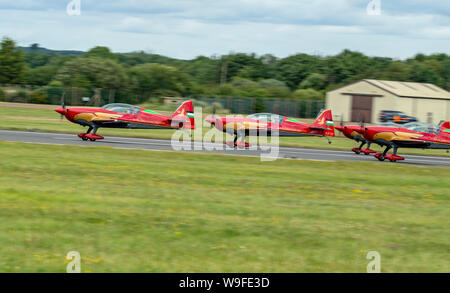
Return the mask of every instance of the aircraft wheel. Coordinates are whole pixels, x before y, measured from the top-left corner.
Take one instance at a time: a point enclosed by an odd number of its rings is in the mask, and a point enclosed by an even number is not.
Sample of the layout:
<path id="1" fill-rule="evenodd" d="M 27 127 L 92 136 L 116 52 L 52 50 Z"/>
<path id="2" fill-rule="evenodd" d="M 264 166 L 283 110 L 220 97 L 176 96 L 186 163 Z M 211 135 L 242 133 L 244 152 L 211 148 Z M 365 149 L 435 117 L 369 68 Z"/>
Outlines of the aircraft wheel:
<path id="1" fill-rule="evenodd" d="M 383 157 L 379 157 L 378 160 L 380 161 L 384 161 L 386 159 Z"/>
<path id="2" fill-rule="evenodd" d="M 88 139 L 93 142 L 97 140 L 95 139 Z"/>
<path id="3" fill-rule="evenodd" d="M 84 141 L 87 141 L 89 139 L 85 137 L 82 137 L 83 142 Z"/>

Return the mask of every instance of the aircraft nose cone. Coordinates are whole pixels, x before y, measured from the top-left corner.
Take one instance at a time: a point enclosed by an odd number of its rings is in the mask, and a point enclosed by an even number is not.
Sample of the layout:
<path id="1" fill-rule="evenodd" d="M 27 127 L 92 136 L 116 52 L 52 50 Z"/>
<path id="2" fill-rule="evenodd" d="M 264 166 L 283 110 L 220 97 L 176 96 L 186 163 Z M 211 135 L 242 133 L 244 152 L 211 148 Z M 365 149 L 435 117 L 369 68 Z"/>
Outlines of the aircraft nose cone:
<path id="1" fill-rule="evenodd" d="M 55 109 L 56 112 L 62 115 L 65 115 L 66 111 L 67 110 L 63 108 L 62 108 Z"/>
<path id="2" fill-rule="evenodd" d="M 355 131 L 361 134 L 364 134 L 365 130 L 363 127 L 357 127 L 356 126 Z"/>
<path id="3" fill-rule="evenodd" d="M 216 117 L 209 117 L 206 119 L 206 123 L 207 121 L 210 125 L 211 123 L 211 126 L 216 126 L 221 125 L 221 119 Z"/>

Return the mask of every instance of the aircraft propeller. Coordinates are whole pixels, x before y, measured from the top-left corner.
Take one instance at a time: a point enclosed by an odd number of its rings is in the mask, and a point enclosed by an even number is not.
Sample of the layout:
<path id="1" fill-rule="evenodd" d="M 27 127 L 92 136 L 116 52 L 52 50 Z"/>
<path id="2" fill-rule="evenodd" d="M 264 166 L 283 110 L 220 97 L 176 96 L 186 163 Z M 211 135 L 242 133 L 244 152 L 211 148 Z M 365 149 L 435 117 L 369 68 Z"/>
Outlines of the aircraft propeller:
<path id="1" fill-rule="evenodd" d="M 65 91 L 64 91 L 61 97 L 61 108 L 65 110 L 66 112 L 65 97 L 65 93 L 66 95 Z M 61 121 L 63 120 L 64 116 L 64 115 L 62 112 L 60 115 Z"/>
<path id="2" fill-rule="evenodd" d="M 363 136 L 364 137 L 366 129 L 365 127 L 365 123 L 364 116 L 363 118 L 360 112 L 360 132 Z"/>
<path id="3" fill-rule="evenodd" d="M 345 129 L 346 126 L 345 126 L 343 118 L 343 114 L 341 114 L 340 125 L 342 128 L 343 129 Z"/>

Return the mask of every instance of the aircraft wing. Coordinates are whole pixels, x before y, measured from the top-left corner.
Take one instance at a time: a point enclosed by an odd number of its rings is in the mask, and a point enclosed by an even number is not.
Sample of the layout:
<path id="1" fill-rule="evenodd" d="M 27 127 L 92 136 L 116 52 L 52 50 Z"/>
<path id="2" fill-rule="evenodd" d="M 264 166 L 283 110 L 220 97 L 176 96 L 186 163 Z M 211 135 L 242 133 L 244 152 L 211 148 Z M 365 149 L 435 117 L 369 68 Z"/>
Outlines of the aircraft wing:
<path id="1" fill-rule="evenodd" d="M 146 124 L 152 124 L 159 123 L 156 121 L 151 121 L 137 118 L 131 117 L 120 117 L 122 118 L 118 118 L 115 120 L 120 121 L 133 123 Z M 164 120 L 167 121 L 166 119 L 162 119 L 164 122 Z M 168 120 L 170 120 L 169 118 Z"/>
<path id="2" fill-rule="evenodd" d="M 323 130 L 324 131 L 328 129 L 329 128 L 321 127 L 314 126 L 310 126 L 308 127 L 312 130 Z"/>
<path id="3" fill-rule="evenodd" d="M 179 118 L 178 119 L 174 118 L 169 118 L 168 120 L 169 122 L 182 123 L 186 122 L 188 120 Z"/>
<path id="4" fill-rule="evenodd" d="M 447 139 L 436 136 L 437 137 L 427 137 L 417 138 L 416 141 L 422 141 L 424 144 L 432 142 L 431 143 L 449 144 L 450 144 L 450 139 Z"/>

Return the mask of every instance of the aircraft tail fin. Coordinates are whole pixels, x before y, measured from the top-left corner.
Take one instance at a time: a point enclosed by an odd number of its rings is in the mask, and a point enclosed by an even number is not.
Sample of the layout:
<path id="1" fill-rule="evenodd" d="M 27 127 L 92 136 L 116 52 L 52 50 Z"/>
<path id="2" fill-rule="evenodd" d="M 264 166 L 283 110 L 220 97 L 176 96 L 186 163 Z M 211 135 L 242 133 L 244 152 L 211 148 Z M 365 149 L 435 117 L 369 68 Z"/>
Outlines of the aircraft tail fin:
<path id="1" fill-rule="evenodd" d="M 195 129 L 194 110 L 192 101 L 182 101 L 174 112 L 170 119 L 172 120 L 172 123 L 179 123 L 181 127 L 179 128 Z"/>
<path id="2" fill-rule="evenodd" d="M 330 110 L 323 110 L 318 116 L 312 125 L 312 127 L 317 128 L 322 128 L 324 131 L 324 135 L 327 136 L 335 136 L 334 124 L 332 116 L 332 111 Z"/>
<path id="3" fill-rule="evenodd" d="M 445 135 L 450 136 L 450 121 L 445 121 L 441 123 L 440 127 L 440 131 L 439 136 L 444 134 Z"/>

